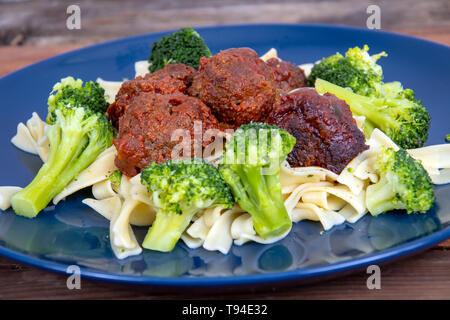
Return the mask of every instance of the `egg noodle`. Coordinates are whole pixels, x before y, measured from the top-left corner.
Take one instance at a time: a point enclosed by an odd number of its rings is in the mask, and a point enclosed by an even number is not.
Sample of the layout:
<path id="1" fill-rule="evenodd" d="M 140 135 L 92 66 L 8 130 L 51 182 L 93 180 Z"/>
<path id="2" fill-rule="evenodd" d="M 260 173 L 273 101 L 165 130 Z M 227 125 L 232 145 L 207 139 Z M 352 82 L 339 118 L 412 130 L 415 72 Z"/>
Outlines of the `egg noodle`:
<path id="1" fill-rule="evenodd" d="M 286 160 L 281 166 L 280 177 L 285 206 L 292 221 L 310 220 L 320 222 L 325 231 L 346 221 L 353 223 L 357 221 L 368 212 L 365 202 L 365 190 L 370 183 L 376 183 L 379 178 L 375 172 L 374 164 L 382 146 L 398 150 L 398 146 L 380 130 L 375 129 L 366 143 L 370 148 L 361 153 L 348 164 L 339 175 L 319 167 L 290 167 Z M 140 183 L 140 173 L 131 179 L 122 174 L 120 186 L 113 185 L 108 176 L 117 169 L 114 162 L 117 152 L 114 145 L 101 153 L 94 162 L 65 187 L 62 192 L 53 198 L 54 205 L 68 196 L 84 188 L 91 187 L 93 198 L 87 198 L 81 201 L 110 221 L 110 236 L 111 248 L 118 259 L 140 254 L 142 249 L 134 234 L 132 226 L 150 226 L 154 220 L 157 211 L 146 188 Z M 190 248 L 202 247 L 210 251 L 219 251 L 224 254 L 228 253 L 233 244 L 240 245 L 250 241 L 266 244 L 275 242 L 285 237 L 290 230 L 275 238 L 264 239 L 257 235 L 254 229 L 251 215 L 243 210 L 237 204 L 231 209 L 225 209 L 219 206 L 208 208 L 199 212 L 180 238 Z M 39 156 L 44 163 L 49 153 L 49 143 L 45 133 L 48 125 L 35 112 L 25 124 L 19 123 L 16 134 L 10 141 L 19 149 Z M 450 183 L 450 144 L 442 144 L 407 150 L 412 157 L 421 161 L 434 184 L 443 184 Z M 97 82 L 104 88 L 107 101 L 111 103 L 123 82 L 108 81 L 98 78 Z M 5 210 L 9 208 L 11 197 L 23 188 L 7 186 L 0 188 L 0 209 Z M 148 71 L 148 62 L 139 60 L 135 65 L 136 76 L 144 76 Z M 275 49 L 270 49 L 261 59 L 278 58 Z M 360 129 L 365 117 L 355 117 L 357 124 Z M 308 74 L 313 64 L 302 65 Z"/>

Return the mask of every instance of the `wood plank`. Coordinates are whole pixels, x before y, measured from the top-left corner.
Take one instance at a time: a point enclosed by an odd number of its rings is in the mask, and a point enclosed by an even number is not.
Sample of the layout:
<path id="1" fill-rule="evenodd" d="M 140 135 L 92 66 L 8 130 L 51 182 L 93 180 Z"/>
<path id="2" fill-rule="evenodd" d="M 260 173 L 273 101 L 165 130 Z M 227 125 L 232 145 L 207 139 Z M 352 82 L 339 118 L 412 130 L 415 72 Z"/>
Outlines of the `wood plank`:
<path id="1" fill-rule="evenodd" d="M 205 292 L 200 289 L 190 290 L 188 296 L 185 289 L 168 292 L 163 292 L 159 289 L 146 286 L 134 286 L 81 279 L 81 290 L 69 290 L 66 286 L 67 276 L 53 273 L 15 263 L 5 258 L 0 258 L 0 277 L 2 285 L 0 292 L 0 299 L 232 299 L 343 299 L 450 299 L 450 278 L 448 274 L 448 268 L 450 264 L 450 251 L 434 249 L 393 264 L 381 266 L 381 290 L 369 290 L 366 285 L 368 274 L 361 272 L 336 279 L 309 285 L 297 285 L 293 287 L 279 287 L 275 285 L 261 292 L 251 287 L 244 288 L 239 292 L 223 290 Z"/>
<path id="2" fill-rule="evenodd" d="M 2 76 L 19 69 L 31 64 L 53 56 L 67 52 L 81 47 L 87 45 L 64 44 L 66 45 L 57 45 L 41 47 L 29 46 L 0 46 L 0 76 Z"/>
<path id="3" fill-rule="evenodd" d="M 445 248 L 446 248 L 450 249 L 450 239 L 448 239 L 444 241 L 437 245 L 440 247 Z"/>
<path id="4" fill-rule="evenodd" d="M 450 46 L 450 26 L 448 27 L 443 27 L 439 28 L 437 27 L 417 29 L 396 29 L 392 31 L 399 33 L 405 34 L 424 39 L 444 44 Z"/>
<path id="5" fill-rule="evenodd" d="M 0 2 L 0 20 L 2 24 L 0 31 L 0 44 L 38 44 L 43 45 L 94 42 L 138 34 L 171 29 L 187 26 L 199 26 L 244 23 L 318 23 L 339 24 L 366 27 L 366 21 L 369 16 L 366 11 L 369 5 L 378 4 L 381 12 L 381 27 L 386 30 L 432 27 L 450 27 L 448 0 L 399 0 L 395 1 L 365 0 L 341 0 L 337 1 L 321 0 L 314 1 L 306 0 L 279 0 L 275 3 L 270 0 L 199 0 L 193 1 L 159 0 L 148 1 L 140 0 L 128 0 L 125 7 L 121 1 L 96 0 L 79 2 L 81 14 L 81 30 L 70 30 L 66 29 L 67 7 L 75 3 L 70 0 L 55 1 L 51 0 L 31 1 L 16 0 L 12 1 Z"/>

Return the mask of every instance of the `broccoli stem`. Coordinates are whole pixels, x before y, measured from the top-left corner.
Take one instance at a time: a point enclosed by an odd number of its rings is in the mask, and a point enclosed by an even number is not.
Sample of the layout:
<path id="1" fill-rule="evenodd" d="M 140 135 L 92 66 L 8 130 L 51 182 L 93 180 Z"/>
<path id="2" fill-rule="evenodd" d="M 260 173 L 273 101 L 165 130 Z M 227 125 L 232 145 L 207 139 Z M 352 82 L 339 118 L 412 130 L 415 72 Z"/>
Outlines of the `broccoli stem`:
<path id="1" fill-rule="evenodd" d="M 30 184 L 18 193 L 14 195 L 11 201 L 12 206 L 16 214 L 22 215 L 30 218 L 34 217 L 47 206 L 50 201 L 78 174 L 80 166 L 77 161 L 69 166 L 67 165 L 78 157 L 86 144 L 86 139 L 84 135 L 80 133 L 80 129 L 67 126 L 61 129 L 59 125 L 54 125 L 48 132 L 50 144 L 50 152 L 48 160 L 41 168 L 38 173 Z M 91 163 L 93 159 L 89 159 Z"/>
<path id="2" fill-rule="evenodd" d="M 265 178 L 267 187 L 270 193 L 275 204 L 279 205 L 283 208 L 285 208 L 284 204 L 284 200 L 282 194 L 282 189 L 280 181 L 279 173 L 275 175 L 268 175 L 264 176 Z"/>
<path id="3" fill-rule="evenodd" d="M 370 120 L 366 119 L 365 119 L 363 124 L 362 126 L 362 130 L 364 134 L 366 137 L 370 137 L 373 131 L 376 127 Z"/>
<path id="4" fill-rule="evenodd" d="M 378 127 L 383 131 L 389 128 L 398 126 L 394 119 L 387 113 L 379 112 L 378 108 L 374 108 L 374 104 L 378 107 L 388 106 L 391 102 L 390 99 L 381 99 L 369 98 L 359 95 L 357 95 L 346 89 L 317 78 L 315 87 L 318 92 L 322 94 L 327 92 L 333 94 L 340 99 L 344 100 L 349 106 L 352 112 L 357 115 L 361 115 L 366 117 L 364 125 L 364 132 L 369 134 L 374 130 L 374 126 Z"/>
<path id="5" fill-rule="evenodd" d="M 272 199 L 268 196 L 269 194 L 265 180 L 261 173 L 261 167 L 243 166 L 243 170 L 244 174 L 240 179 L 250 187 L 246 190 L 252 190 L 252 198 L 258 203 L 260 207 L 270 206 Z"/>
<path id="6" fill-rule="evenodd" d="M 54 162 L 57 155 L 57 150 L 59 145 L 61 141 L 61 130 L 59 126 L 55 125 L 48 127 L 47 136 L 49 140 L 50 149 L 49 150 L 49 154 L 46 162 L 40 169 L 34 179 L 30 184 L 34 182 L 38 181 L 44 176 L 48 169 L 49 168 L 50 168 L 52 163 Z"/>
<path id="7" fill-rule="evenodd" d="M 366 193 L 366 205 L 370 213 L 374 216 L 384 212 L 397 209 L 401 209 L 402 207 L 395 197 L 396 193 L 393 189 L 392 184 L 385 176 L 382 176 L 380 180 L 375 184 L 368 186 Z"/>
<path id="8" fill-rule="evenodd" d="M 248 212 L 253 212 L 257 209 L 254 200 L 250 199 L 246 191 L 246 187 L 242 184 L 242 180 L 239 179 L 239 176 L 236 180 L 235 172 L 229 169 L 223 169 L 222 173 L 223 173 L 224 178 L 228 183 L 231 189 L 235 199 L 239 204 L 242 209 Z"/>
<path id="9" fill-rule="evenodd" d="M 93 139 L 90 139 L 88 144 L 80 154 L 77 150 L 78 155 L 76 159 L 72 159 L 69 166 L 66 167 L 61 175 L 56 182 L 55 189 L 61 190 L 69 183 L 82 171 L 90 165 L 104 149 L 103 146 Z"/>
<path id="10" fill-rule="evenodd" d="M 193 217 L 198 210 L 197 208 L 191 208 L 183 211 L 182 214 L 175 212 L 159 210 L 153 223 L 145 237 L 142 246 L 147 249 L 165 252 L 170 252 L 175 246 L 185 229 L 187 228 Z"/>
<path id="11" fill-rule="evenodd" d="M 264 239 L 280 235 L 289 229 L 292 223 L 285 208 L 281 191 L 281 186 L 279 182 L 279 174 L 263 175 L 261 171 L 261 167 L 244 166 L 243 173 L 241 180 L 248 185 L 247 192 L 256 205 L 253 206 L 251 213 L 255 231 Z"/>

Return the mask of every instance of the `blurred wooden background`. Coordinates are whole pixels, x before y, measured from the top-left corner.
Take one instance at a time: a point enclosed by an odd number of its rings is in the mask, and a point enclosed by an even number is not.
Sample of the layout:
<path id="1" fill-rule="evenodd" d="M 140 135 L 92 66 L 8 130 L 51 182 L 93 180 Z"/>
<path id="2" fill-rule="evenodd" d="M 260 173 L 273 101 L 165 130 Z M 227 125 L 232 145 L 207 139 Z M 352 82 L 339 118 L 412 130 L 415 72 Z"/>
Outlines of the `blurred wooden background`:
<path id="1" fill-rule="evenodd" d="M 87 44 L 127 36 L 188 26 L 195 27 L 209 25 L 269 22 L 296 23 L 316 23 L 339 24 L 365 27 L 368 15 L 365 11 L 370 4 L 377 4 L 381 10 L 381 29 L 392 30 L 420 35 L 450 36 L 450 0 L 444 0 L 319 0 L 182 0 L 138 0 L 114 1 L 98 0 L 94 1 L 80 0 L 76 1 L 58 0 L 0 0 L 0 45 L 28 45 Z M 81 30 L 70 30 L 66 29 L 67 7 L 75 3 L 81 8 Z"/>

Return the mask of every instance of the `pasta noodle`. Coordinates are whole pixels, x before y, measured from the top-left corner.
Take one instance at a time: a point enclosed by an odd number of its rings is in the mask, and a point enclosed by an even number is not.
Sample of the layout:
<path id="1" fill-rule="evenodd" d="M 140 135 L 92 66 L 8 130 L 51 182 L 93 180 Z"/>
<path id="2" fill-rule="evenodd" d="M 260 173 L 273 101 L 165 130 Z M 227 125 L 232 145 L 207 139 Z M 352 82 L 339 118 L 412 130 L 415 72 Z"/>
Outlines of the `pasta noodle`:
<path id="1" fill-rule="evenodd" d="M 239 218 L 241 219 L 236 219 L 232 224 L 232 232 L 235 236 L 236 240 L 235 239 L 235 244 L 240 245 L 250 240 L 258 243 L 267 244 L 277 242 L 285 237 L 290 233 L 290 229 L 286 230 L 286 232 L 276 237 L 271 238 L 267 239 L 264 239 L 257 235 L 253 227 L 253 223 L 250 214 L 244 212 Z"/>
<path id="2" fill-rule="evenodd" d="M 110 239 L 111 247 L 114 253 L 118 259 L 123 259 L 129 256 L 137 255 L 141 253 L 142 249 L 138 243 L 135 236 L 133 231 L 129 223 L 129 218 L 134 206 L 137 201 L 128 199 L 124 201 L 121 207 L 116 208 L 114 212 L 111 217 L 110 224 Z"/>
<path id="3" fill-rule="evenodd" d="M 316 205 L 311 203 L 300 203 L 296 205 L 296 209 L 301 209 L 296 211 L 291 210 L 291 216 L 294 222 L 301 221 L 305 214 L 309 220 L 318 221 L 322 224 L 324 230 L 330 230 L 333 226 L 338 225 L 345 222 L 345 218 L 337 212 L 329 210 L 327 210 Z M 308 211 L 308 213 L 305 213 L 305 211 Z"/>
<path id="4" fill-rule="evenodd" d="M 450 144 L 440 144 L 438 145 L 428 146 L 420 148 L 407 150 L 412 157 L 421 161 L 423 166 L 427 171 L 431 179 L 434 184 L 445 184 L 450 183 Z"/>
<path id="5" fill-rule="evenodd" d="M 92 185 L 92 193 L 95 199 L 101 200 L 111 198 L 115 198 L 117 194 L 116 193 L 113 188 L 111 181 L 109 179 L 107 180 L 101 181 Z"/>
<path id="6" fill-rule="evenodd" d="M 212 251 L 217 250 L 223 253 L 223 254 L 227 254 L 231 247 L 233 240 L 231 233 L 231 226 L 236 218 L 239 214 L 239 212 L 233 212 L 233 210 L 228 210 L 219 216 L 218 218 L 212 226 L 207 234 L 203 244 L 203 248 Z"/>
<path id="7" fill-rule="evenodd" d="M 313 63 L 304 63 L 306 64 L 302 64 L 298 66 L 303 70 L 306 77 L 307 79 L 311 73 L 312 69 L 314 65 Z"/>
<path id="8" fill-rule="evenodd" d="M 140 174 L 131 179 L 122 174 L 120 186 L 116 189 L 106 175 L 103 180 L 99 181 L 92 185 L 93 194 L 95 199 L 88 198 L 83 200 L 82 202 L 101 214 L 106 218 L 110 220 L 110 239 L 112 250 L 119 259 L 123 259 L 129 256 L 140 254 L 142 249 L 136 239 L 131 225 L 142 226 L 147 226 L 151 225 L 155 217 L 155 209 L 149 203 L 150 196 L 147 192 L 146 188 L 140 184 Z M 114 156 L 109 161 L 114 164 Z M 145 199 L 144 203 L 141 199 Z"/>
<path id="9" fill-rule="evenodd" d="M 120 88 L 123 82 L 119 81 L 108 81 L 104 80 L 101 78 L 97 78 L 96 82 L 105 90 L 105 98 L 107 102 L 111 104 L 115 101 L 115 97 Z"/>
<path id="10" fill-rule="evenodd" d="M 32 116 L 26 123 L 26 125 L 22 123 L 18 123 L 17 131 L 16 135 L 11 139 L 11 143 L 21 150 L 34 154 L 38 155 L 44 163 L 47 159 L 49 151 L 49 144 L 47 136 L 46 137 L 45 132 L 47 125 L 44 121 L 42 121 L 37 113 L 33 112 Z"/>
<path id="11" fill-rule="evenodd" d="M 307 167 L 291 168 L 286 160 L 282 165 L 280 171 L 280 181 L 283 188 L 282 193 L 286 194 L 291 192 L 297 185 L 306 183 L 311 182 L 316 182 L 329 180 L 330 181 L 336 181 L 338 177 L 336 174 L 326 169 L 318 167 Z"/>
<path id="12" fill-rule="evenodd" d="M 281 61 L 281 60 L 278 56 L 277 50 L 274 48 L 272 48 L 259 58 L 266 62 L 268 60 L 272 58 L 274 58 Z"/>
<path id="13" fill-rule="evenodd" d="M 135 77 L 142 76 L 142 77 L 149 73 L 149 62 L 146 60 L 141 60 L 143 61 L 139 61 L 135 62 Z"/>
<path id="14" fill-rule="evenodd" d="M 226 210 L 221 207 L 207 208 L 202 213 L 189 227 L 181 238 L 189 248 L 197 248 L 201 246 L 206 250 L 217 251 L 227 254 L 232 246 L 232 244 L 241 245 L 249 241 L 267 244 L 275 242 L 285 237 L 291 230 L 287 230 L 283 235 L 274 238 L 264 239 L 258 236 L 254 230 L 251 216 L 236 205 L 236 206 L 229 210 Z"/>
<path id="15" fill-rule="evenodd" d="M 115 100 L 116 95 L 120 88 L 123 82 L 124 81 L 108 81 L 101 78 L 97 78 L 96 82 L 105 90 L 105 98 L 108 103 L 113 103 Z M 143 61 L 139 61 L 135 62 L 135 77 L 142 76 L 143 76 L 149 72 L 150 71 L 148 69 L 149 65 L 148 61 L 144 60 Z"/>
<path id="16" fill-rule="evenodd" d="M 202 246 L 209 251 L 218 250 L 226 255 L 231 247 L 233 240 L 231 236 L 231 223 L 235 215 L 239 212 L 235 207 L 231 210 L 224 210 L 223 207 L 219 206 L 205 209 L 201 215 L 192 224 L 185 232 L 190 237 L 186 239 L 185 243 L 189 246 L 192 241 L 194 247 Z M 185 240 L 184 235 L 181 239 Z"/>
<path id="17" fill-rule="evenodd" d="M 438 168 L 450 168 L 450 144 L 439 144 L 441 145 L 436 145 L 413 149 L 408 150 L 408 153 L 414 158 L 422 161 L 427 167 Z"/>
<path id="18" fill-rule="evenodd" d="M 113 213 L 114 212 L 119 208 L 120 208 L 122 204 L 120 199 L 119 196 L 115 196 L 111 197 L 102 199 L 97 199 L 87 198 L 82 200 L 82 204 L 83 203 L 87 205 L 107 219 L 111 220 Z"/>
<path id="19" fill-rule="evenodd" d="M 11 205 L 11 199 L 13 196 L 15 194 L 21 190 L 22 190 L 22 188 L 13 186 L 3 186 L 1 187 L 0 188 L 0 209 L 3 210 L 7 210 Z"/>

